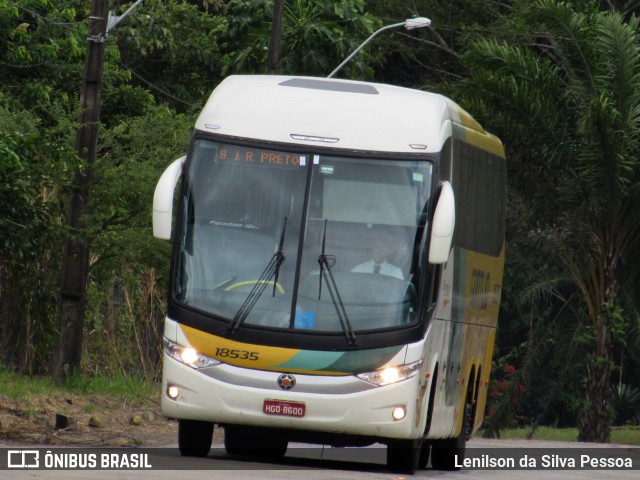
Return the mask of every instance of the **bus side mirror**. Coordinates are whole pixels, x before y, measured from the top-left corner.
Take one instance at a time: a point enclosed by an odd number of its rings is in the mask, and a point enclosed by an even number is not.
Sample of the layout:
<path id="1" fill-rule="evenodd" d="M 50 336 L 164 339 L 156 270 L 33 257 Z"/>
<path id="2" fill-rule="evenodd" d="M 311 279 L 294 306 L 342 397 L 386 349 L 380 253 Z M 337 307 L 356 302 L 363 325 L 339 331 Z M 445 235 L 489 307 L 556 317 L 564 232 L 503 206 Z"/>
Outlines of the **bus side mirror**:
<path id="1" fill-rule="evenodd" d="M 154 237 L 165 240 L 169 240 L 171 236 L 172 214 L 174 191 L 177 183 L 182 173 L 182 168 L 186 158 L 183 156 L 170 164 L 161 176 L 156 186 L 153 201 L 153 233 Z"/>
<path id="2" fill-rule="evenodd" d="M 451 185 L 448 181 L 442 182 L 440 195 L 436 206 L 432 225 L 429 252 L 429 263 L 434 264 L 443 264 L 447 262 L 451 248 L 455 224 L 455 199 L 453 190 Z"/>

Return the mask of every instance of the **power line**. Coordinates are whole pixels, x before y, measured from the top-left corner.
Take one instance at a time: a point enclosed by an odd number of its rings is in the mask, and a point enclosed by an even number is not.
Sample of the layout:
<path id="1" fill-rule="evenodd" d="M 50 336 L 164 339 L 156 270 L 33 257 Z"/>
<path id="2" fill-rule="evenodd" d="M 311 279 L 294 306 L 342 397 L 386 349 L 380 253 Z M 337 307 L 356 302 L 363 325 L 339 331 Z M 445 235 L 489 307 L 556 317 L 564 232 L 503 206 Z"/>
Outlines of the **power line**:
<path id="1" fill-rule="evenodd" d="M 80 27 L 84 26 L 84 22 L 59 22 L 45 16 L 44 16 L 37 12 L 11 0 L 7 0 L 7 4 L 8 3 L 19 9 L 24 11 L 48 24 L 55 25 L 72 32 L 79 34 L 85 33 L 80 29 L 71 28 L 70 26 L 76 26 Z"/>
<path id="2" fill-rule="evenodd" d="M 183 99 L 177 97 L 171 93 L 166 90 L 143 77 L 130 67 L 125 64 L 119 61 L 118 64 L 130 72 L 134 76 L 147 85 L 153 89 L 166 96 L 178 102 L 188 106 L 195 109 L 199 109 L 202 107 L 193 104 Z"/>
<path id="3" fill-rule="evenodd" d="M 79 28 L 73 28 L 70 26 L 84 26 L 84 22 L 59 22 L 42 15 L 36 11 L 11 0 L 7 0 L 8 3 L 21 10 L 39 19 L 45 23 L 59 27 L 73 33 L 80 35 L 86 35 L 86 30 Z M 152 89 L 173 100 L 194 109 L 201 108 L 176 96 L 168 91 L 148 80 L 131 68 L 122 62 L 118 62 L 119 65 L 127 70 L 134 76 Z M 31 63 L 27 65 L 18 65 L 0 61 L 0 65 L 12 68 L 31 68 L 48 64 L 53 63 L 54 60 L 48 60 L 37 64 Z"/>

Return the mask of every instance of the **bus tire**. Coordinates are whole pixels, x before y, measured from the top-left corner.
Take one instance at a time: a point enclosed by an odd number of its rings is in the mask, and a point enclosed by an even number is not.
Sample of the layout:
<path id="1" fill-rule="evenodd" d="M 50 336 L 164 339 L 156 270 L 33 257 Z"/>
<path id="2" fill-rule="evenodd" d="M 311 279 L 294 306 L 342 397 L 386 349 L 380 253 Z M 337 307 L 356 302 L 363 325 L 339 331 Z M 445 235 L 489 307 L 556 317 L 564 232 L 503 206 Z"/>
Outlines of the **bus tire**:
<path id="1" fill-rule="evenodd" d="M 183 419 L 179 420 L 178 435 L 178 442 L 179 450 L 182 456 L 193 457 L 206 457 L 211 449 L 212 439 L 214 424 L 209 422 L 194 420 L 187 420 Z"/>
<path id="2" fill-rule="evenodd" d="M 390 472 L 394 473 L 413 474 L 419 467 L 420 460 L 422 449 L 422 439 L 416 440 L 398 440 L 389 442 L 387 446 L 387 466 Z"/>
<path id="3" fill-rule="evenodd" d="M 465 406 L 465 412 L 463 416 L 460 434 L 454 438 L 443 440 L 437 440 L 432 442 L 431 455 L 431 463 L 433 468 L 439 470 L 460 470 L 460 463 L 465 457 L 466 444 L 472 409 L 471 405 L 467 403 Z"/>

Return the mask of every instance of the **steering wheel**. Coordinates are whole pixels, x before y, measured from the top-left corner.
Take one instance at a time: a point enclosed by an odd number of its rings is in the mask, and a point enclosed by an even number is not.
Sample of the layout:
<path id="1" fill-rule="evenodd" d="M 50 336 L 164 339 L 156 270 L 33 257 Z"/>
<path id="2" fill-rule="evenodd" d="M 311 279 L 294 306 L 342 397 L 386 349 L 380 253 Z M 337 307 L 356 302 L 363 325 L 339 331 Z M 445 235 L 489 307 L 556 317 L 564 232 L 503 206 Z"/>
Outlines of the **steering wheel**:
<path id="1" fill-rule="evenodd" d="M 224 290 L 226 293 L 240 287 L 250 285 L 254 285 L 259 283 L 264 284 L 275 286 L 279 293 L 284 294 L 285 292 L 284 288 L 279 283 L 272 280 L 268 281 L 260 280 L 248 280 L 246 281 L 238 282 L 228 286 Z"/>

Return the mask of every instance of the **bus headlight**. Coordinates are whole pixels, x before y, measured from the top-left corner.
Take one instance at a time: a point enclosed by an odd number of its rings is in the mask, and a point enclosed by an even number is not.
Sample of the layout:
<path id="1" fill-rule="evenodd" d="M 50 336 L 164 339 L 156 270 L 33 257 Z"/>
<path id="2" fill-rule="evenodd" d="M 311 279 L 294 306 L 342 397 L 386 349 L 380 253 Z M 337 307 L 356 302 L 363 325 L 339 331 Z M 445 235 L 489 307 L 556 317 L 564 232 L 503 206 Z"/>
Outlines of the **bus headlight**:
<path id="1" fill-rule="evenodd" d="M 422 360 L 408 364 L 394 367 L 389 367 L 371 372 L 359 374 L 357 376 L 366 381 L 375 385 L 382 386 L 396 383 L 410 378 L 416 375 L 421 367 Z"/>
<path id="2" fill-rule="evenodd" d="M 164 337 L 163 341 L 165 353 L 171 357 L 178 361 L 195 369 L 200 369 L 220 364 L 222 362 L 201 354 L 191 347 L 186 347 L 168 340 Z"/>

